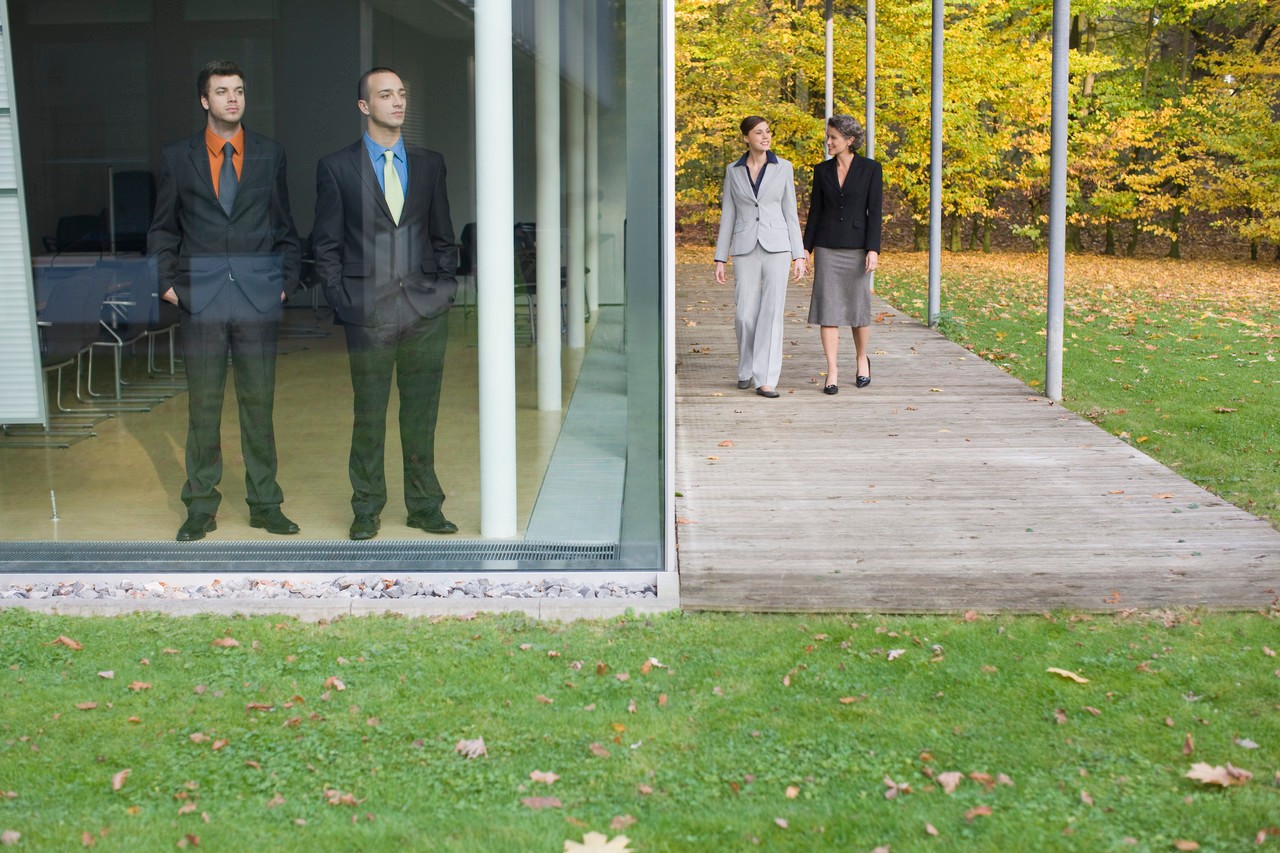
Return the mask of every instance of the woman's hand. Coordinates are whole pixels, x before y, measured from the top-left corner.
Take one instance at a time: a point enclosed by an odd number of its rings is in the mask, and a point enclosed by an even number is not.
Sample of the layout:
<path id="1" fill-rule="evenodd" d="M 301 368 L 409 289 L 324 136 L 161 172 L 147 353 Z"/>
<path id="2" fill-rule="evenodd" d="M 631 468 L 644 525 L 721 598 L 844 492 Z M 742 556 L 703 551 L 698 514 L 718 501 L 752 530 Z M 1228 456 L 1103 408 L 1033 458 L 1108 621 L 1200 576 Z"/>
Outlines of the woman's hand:
<path id="1" fill-rule="evenodd" d="M 878 252 L 874 251 L 867 251 L 865 258 L 865 271 L 869 273 L 874 272 L 878 267 Z"/>
<path id="2" fill-rule="evenodd" d="M 725 262 L 721 261 L 715 261 L 715 279 L 717 283 L 722 285 L 726 283 L 725 266 Z"/>
<path id="3" fill-rule="evenodd" d="M 794 260 L 794 280 L 798 281 L 806 275 L 807 267 L 806 258 L 802 257 Z"/>

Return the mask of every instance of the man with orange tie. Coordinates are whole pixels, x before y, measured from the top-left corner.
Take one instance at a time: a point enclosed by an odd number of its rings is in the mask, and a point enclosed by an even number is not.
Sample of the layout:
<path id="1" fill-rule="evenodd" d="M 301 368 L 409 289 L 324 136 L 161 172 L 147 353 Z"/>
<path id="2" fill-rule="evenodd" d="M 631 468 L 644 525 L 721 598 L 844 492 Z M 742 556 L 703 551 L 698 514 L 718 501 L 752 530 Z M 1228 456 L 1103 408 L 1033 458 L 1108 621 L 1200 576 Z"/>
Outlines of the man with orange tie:
<path id="1" fill-rule="evenodd" d="M 156 206 L 148 236 L 148 254 L 154 259 L 160 297 L 178 306 L 189 402 L 189 424 L 185 456 L 187 479 L 180 494 L 189 514 L 176 536 L 178 541 L 199 540 L 215 529 L 223 462 L 220 426 L 229 355 L 234 370 L 250 525 L 274 534 L 295 534 L 300 528 L 280 511 L 284 495 L 276 479 L 277 461 L 273 419 L 277 334 L 284 300 L 298 285 L 301 245 L 290 214 L 284 151 L 276 141 L 244 129 L 242 122 L 246 102 L 244 72 L 233 62 L 215 59 L 198 72 L 197 94 L 207 114 L 206 129 L 192 137 L 166 146 L 162 152 Z"/>
<path id="2" fill-rule="evenodd" d="M 397 72 L 380 66 L 359 78 L 357 107 L 366 118 L 366 133 L 353 144 L 318 162 L 316 214 L 311 238 L 317 277 L 346 334 L 354 397 L 354 420 L 348 472 L 353 487 L 351 540 L 364 540 L 377 536 L 387 495 L 384 455 L 387 411 L 393 374 L 399 393 L 399 420 L 408 526 L 438 534 L 454 533 L 459 528 L 441 513 L 445 496 L 434 467 L 434 441 L 447 333 L 447 314 L 456 290 L 457 253 L 447 197 L 445 164 L 441 154 L 406 143 L 401 135 L 409 96 Z"/>

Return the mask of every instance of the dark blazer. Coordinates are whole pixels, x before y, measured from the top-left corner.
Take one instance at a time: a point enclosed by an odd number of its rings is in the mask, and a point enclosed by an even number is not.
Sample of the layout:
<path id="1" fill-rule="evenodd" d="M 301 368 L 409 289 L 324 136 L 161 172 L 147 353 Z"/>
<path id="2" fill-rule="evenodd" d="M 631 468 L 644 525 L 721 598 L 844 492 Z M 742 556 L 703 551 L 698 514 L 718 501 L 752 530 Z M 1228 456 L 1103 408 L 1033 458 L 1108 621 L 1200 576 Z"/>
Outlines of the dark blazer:
<path id="1" fill-rule="evenodd" d="M 863 249 L 879 252 L 881 247 L 883 182 L 881 165 L 875 161 L 855 154 L 843 187 L 839 184 L 836 158 L 815 165 L 810 207 L 804 234 L 804 248 L 811 253 L 815 247 L 850 249 Z"/>
<path id="2" fill-rule="evenodd" d="M 214 192 L 204 129 L 192 138 L 167 145 L 162 151 L 156 206 L 147 239 L 148 253 L 156 259 L 159 294 L 173 286 L 183 308 L 193 314 L 201 312 L 232 279 L 260 312 L 280 306 L 281 293 L 291 294 L 298 284 L 302 247 L 290 214 L 284 150 L 277 142 L 245 129 L 242 168 L 232 213 L 228 217 Z"/>
<path id="3" fill-rule="evenodd" d="M 448 208 L 445 161 L 437 152 L 406 144 L 408 182 L 399 226 L 393 221 L 362 137 L 350 146 L 321 159 L 317 166 L 317 193 L 315 221 L 311 237 L 317 276 L 327 299 L 342 322 L 365 327 L 377 323 L 377 294 L 402 287 L 410 304 L 422 317 L 433 317 L 448 311 L 456 290 L 457 249 Z"/>

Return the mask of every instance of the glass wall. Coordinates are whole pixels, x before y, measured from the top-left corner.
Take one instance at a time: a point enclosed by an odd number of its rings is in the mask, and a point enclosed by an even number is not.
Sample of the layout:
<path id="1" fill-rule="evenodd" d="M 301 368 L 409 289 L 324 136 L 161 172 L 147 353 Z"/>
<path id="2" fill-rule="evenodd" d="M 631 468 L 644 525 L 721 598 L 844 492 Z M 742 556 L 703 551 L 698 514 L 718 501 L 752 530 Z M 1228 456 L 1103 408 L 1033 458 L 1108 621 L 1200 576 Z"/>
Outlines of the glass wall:
<path id="1" fill-rule="evenodd" d="M 117 0 L 7 0 L 12 112 L 18 127 L 31 276 L 0 280 L 0 293 L 32 288 L 43 366 L 30 380 L 46 384 L 47 424 L 0 412 L 0 570 L 253 567 L 348 569 L 352 560 L 411 569 L 662 569 L 668 533 L 664 503 L 664 266 L 662 29 L 665 5 L 641 0 L 559 0 L 539 28 L 536 3 L 514 2 L 510 37 L 512 121 L 477 125 L 475 4 L 458 0 Z M 371 221 L 385 182 L 362 144 L 367 124 L 356 82 L 370 67 L 392 68 L 406 91 L 400 136 L 408 169 L 401 223 L 386 228 L 389 255 L 409 251 L 413 275 L 395 269 L 408 296 L 367 286 L 380 323 L 399 310 L 407 343 L 379 343 L 400 358 L 387 400 L 379 405 L 369 369 L 351 367 L 370 337 L 349 303 L 357 289 L 391 267 Z M 192 332 L 209 257 L 240 252 L 245 230 L 270 229 L 272 238 L 220 272 L 237 285 L 271 265 L 291 276 L 280 202 L 297 232 L 297 279 L 272 331 L 229 329 L 274 343 L 274 410 L 263 428 L 262 376 L 231 358 L 221 394 L 207 376 L 218 369 Z M 214 58 L 232 60 L 243 70 L 242 128 L 278 144 L 284 169 L 275 190 L 254 171 L 269 141 L 244 151 L 236 203 L 213 244 L 199 226 L 199 187 L 182 183 L 186 168 L 210 190 L 218 174 L 203 138 L 211 122 L 197 94 L 197 73 Z M 505 489 L 483 489 L 481 472 L 512 463 L 482 454 L 482 435 L 510 435 L 516 457 Z M 496 360 L 514 395 L 514 416 L 496 418 L 479 378 Z M 504 161 L 513 165 L 509 199 L 477 198 L 477 176 Z M 509 246 L 476 227 L 497 200 L 511 206 Z M 192 419 L 206 432 L 221 403 L 220 444 L 191 442 Z M 456 292 L 441 313 L 416 298 L 453 289 L 446 267 L 456 262 Z M 485 530 L 487 512 L 514 506 L 514 530 Z M 344 184 L 342 152 L 361 154 L 363 183 Z M 385 415 L 385 494 L 377 480 L 377 420 Z M 539 339 L 538 311 L 560 311 L 561 333 Z M 537 150 L 553 129 L 560 153 L 553 169 Z M 197 511 L 213 517 L 188 541 L 177 541 Z M 165 258 L 160 221 L 184 228 Z M 283 533 L 268 511 L 278 507 L 301 531 Z M 248 215 L 257 192 L 268 211 L 265 226 Z M 417 346 L 426 321 L 444 345 Z M 275 492 L 261 447 L 275 445 Z M 494 257 L 512 265 L 496 291 Z M 430 399 L 439 385 L 438 417 L 432 427 Z M 179 307 L 163 298 L 175 281 Z M 551 60 L 548 32 L 560 43 Z M 458 528 L 441 533 L 440 516 Z"/>

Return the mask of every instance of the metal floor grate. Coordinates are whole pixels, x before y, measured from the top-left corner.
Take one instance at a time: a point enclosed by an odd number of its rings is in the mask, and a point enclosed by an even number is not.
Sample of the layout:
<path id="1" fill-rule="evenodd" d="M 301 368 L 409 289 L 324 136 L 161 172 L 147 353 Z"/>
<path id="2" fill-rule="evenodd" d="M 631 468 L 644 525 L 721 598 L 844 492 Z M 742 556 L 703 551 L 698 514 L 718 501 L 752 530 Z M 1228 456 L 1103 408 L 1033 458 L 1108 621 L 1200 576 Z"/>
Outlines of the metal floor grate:
<path id="1" fill-rule="evenodd" d="M 42 541 L 0 543 L 0 573 L 75 569 L 79 571 L 118 571 L 125 568 L 153 571 L 207 571 L 213 568 L 262 569 L 265 563 L 275 570 L 304 571 L 359 571 L 362 566 L 385 568 L 391 563 L 406 570 L 463 569 L 521 570 L 526 568 L 607 569 L 617 558 L 617 544 L 470 540 L 428 541 L 411 540 L 343 541 L 307 540 L 290 542 L 189 542 L 146 541 L 136 542 L 92 541 L 70 542 Z"/>

